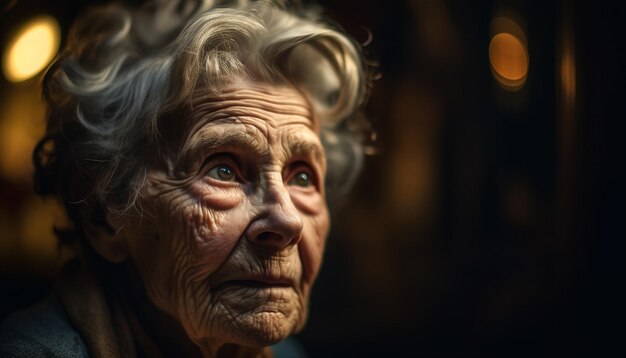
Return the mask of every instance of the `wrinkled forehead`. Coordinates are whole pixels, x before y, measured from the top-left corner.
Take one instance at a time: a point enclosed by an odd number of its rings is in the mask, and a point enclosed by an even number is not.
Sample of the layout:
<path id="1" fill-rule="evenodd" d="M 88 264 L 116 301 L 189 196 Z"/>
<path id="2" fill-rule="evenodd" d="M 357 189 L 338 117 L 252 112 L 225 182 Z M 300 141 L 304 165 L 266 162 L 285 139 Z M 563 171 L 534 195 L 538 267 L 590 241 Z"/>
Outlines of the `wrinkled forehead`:
<path id="1" fill-rule="evenodd" d="M 208 121 L 219 119 L 227 115 L 235 116 L 246 113 L 245 108 L 254 109 L 261 113 L 274 115 L 264 116 L 270 124 L 286 118 L 300 121 L 319 135 L 320 123 L 312 105 L 301 91 L 293 87 L 285 85 L 274 85 L 262 83 L 253 83 L 241 81 L 223 86 L 220 90 L 208 89 L 200 86 L 192 93 L 186 104 L 165 114 L 161 119 L 159 126 L 165 130 L 165 134 L 179 134 L 194 127 L 204 125 Z"/>
<path id="2" fill-rule="evenodd" d="M 163 138 L 170 149 L 173 157 L 178 159 L 193 146 L 195 142 L 210 133 L 212 138 L 220 142 L 216 135 L 220 133 L 220 128 L 231 133 L 236 126 L 245 125 L 249 128 L 253 128 L 269 140 L 272 135 L 280 133 L 289 137 L 291 142 L 307 138 L 311 143 L 311 136 L 315 137 L 315 142 L 319 142 L 319 124 L 312 106 L 304 95 L 298 90 L 289 86 L 242 82 L 225 86 L 218 91 L 210 91 L 203 88 L 197 88 L 192 95 L 187 107 L 168 117 L 164 126 L 166 134 Z M 241 133 L 242 142 L 246 133 Z"/>
<path id="3" fill-rule="evenodd" d="M 218 93 L 209 93 L 201 87 L 194 92 L 190 105 L 190 116 L 192 131 L 210 123 L 219 124 L 233 119 L 242 120 L 253 118 L 264 122 L 270 127 L 276 128 L 285 125 L 302 125 L 319 134 L 319 123 L 310 104 L 302 93 L 293 87 L 285 86 L 277 86 L 259 83 L 238 83 L 223 87 Z"/>

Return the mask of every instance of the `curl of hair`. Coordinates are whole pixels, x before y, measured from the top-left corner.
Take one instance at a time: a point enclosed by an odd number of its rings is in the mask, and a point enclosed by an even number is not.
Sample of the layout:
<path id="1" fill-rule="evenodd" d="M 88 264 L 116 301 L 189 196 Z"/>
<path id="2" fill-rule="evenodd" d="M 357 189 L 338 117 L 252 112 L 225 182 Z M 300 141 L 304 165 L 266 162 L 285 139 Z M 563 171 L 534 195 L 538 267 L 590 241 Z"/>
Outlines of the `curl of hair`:
<path id="1" fill-rule="evenodd" d="M 281 2 L 257 1 L 178 1 L 154 1 L 138 8 L 113 5 L 93 9 L 79 19 L 71 30 L 64 50 L 45 76 L 43 94 L 48 106 L 48 123 L 45 137 L 40 141 L 34 152 L 36 191 L 41 195 L 52 195 L 61 199 L 71 220 L 79 229 L 87 223 L 110 229 L 106 223 L 105 212 L 115 211 L 125 214 L 136 207 L 139 190 L 145 183 L 148 167 L 155 154 L 161 155 L 162 129 L 165 114 L 188 105 L 192 93 L 200 87 L 213 94 L 232 81 L 245 80 L 274 84 L 288 84 L 300 89 L 309 99 L 322 125 L 322 139 L 327 151 L 329 171 L 327 187 L 331 196 L 347 191 L 360 166 L 361 150 L 354 136 L 346 133 L 344 123 L 355 114 L 366 95 L 367 83 L 366 68 L 358 45 L 336 28 L 321 21 L 315 13 Z"/>

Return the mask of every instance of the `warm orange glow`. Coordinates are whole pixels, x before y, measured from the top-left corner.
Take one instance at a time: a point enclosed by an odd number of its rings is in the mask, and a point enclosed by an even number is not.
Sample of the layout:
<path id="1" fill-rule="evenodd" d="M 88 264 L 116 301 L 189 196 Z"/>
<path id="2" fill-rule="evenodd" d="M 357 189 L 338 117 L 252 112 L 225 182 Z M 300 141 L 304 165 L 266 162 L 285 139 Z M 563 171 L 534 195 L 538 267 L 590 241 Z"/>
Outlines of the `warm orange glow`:
<path id="1" fill-rule="evenodd" d="M 56 20 L 49 16 L 45 15 L 34 19 L 26 24 L 14 37 L 9 43 L 4 52 L 2 62 L 3 70 L 5 78 L 12 82 L 21 82 L 33 77 L 40 72 L 52 61 L 58 50 L 60 42 L 60 31 L 59 26 Z"/>
<path id="2" fill-rule="evenodd" d="M 529 61 L 526 47 L 522 41 L 517 37 L 510 33 L 499 33 L 492 37 L 489 47 L 489 58 L 492 71 L 495 77 L 501 85 L 508 89 L 518 89 L 522 87 L 525 82 L 528 73 Z"/>
<path id="3" fill-rule="evenodd" d="M 45 130 L 45 107 L 41 98 L 41 85 L 36 81 L 32 81 L 20 86 L 16 86 L 6 93 L 0 100 L 0 176 L 12 183 L 27 185 L 32 175 L 33 168 L 32 159 L 32 152 L 38 140 L 43 134 Z"/>
<path id="4" fill-rule="evenodd" d="M 575 63 L 573 57 L 570 50 L 566 49 L 561 59 L 561 84 L 563 91 L 565 99 L 569 102 L 573 102 L 575 97 L 576 87 L 576 82 Z"/>

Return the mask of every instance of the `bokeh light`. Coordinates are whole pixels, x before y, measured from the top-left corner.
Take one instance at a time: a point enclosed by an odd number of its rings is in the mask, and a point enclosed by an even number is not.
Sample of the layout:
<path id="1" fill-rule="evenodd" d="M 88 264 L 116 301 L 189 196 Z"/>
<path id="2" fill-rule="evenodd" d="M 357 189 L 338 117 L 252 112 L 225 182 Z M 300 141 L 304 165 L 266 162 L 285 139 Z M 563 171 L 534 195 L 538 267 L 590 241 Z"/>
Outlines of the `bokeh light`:
<path id="1" fill-rule="evenodd" d="M 58 50 L 60 42 L 60 28 L 57 21 L 52 17 L 47 15 L 43 15 L 28 22 L 16 34 L 8 44 L 3 54 L 3 72 L 6 79 L 12 82 L 20 82 L 31 78 L 40 72 L 52 61 Z"/>
<path id="2" fill-rule="evenodd" d="M 528 73 L 529 63 L 529 57 L 524 34 L 519 25 L 507 18 L 496 18 L 492 23 L 492 35 L 489 46 L 489 59 L 492 72 L 498 83 L 504 88 L 510 90 L 518 90 L 525 84 Z"/>

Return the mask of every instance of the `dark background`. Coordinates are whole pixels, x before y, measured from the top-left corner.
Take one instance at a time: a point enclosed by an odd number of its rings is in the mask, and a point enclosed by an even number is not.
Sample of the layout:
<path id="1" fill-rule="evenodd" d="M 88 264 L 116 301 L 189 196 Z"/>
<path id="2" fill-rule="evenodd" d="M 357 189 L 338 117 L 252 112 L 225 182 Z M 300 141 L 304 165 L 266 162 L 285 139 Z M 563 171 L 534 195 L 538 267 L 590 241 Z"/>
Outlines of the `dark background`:
<path id="1" fill-rule="evenodd" d="M 542 356 L 623 354 L 624 338 L 622 251 L 624 235 L 620 219 L 623 207 L 622 182 L 618 177 L 623 161 L 618 142 L 624 119 L 624 6 L 618 2 L 552 1 L 351 0 L 319 2 L 327 14 L 363 44 L 371 33 L 374 39 L 364 49 L 380 75 L 365 110 L 376 132 L 362 174 L 348 202 L 334 218 L 325 263 L 313 293 L 310 320 L 299 339 L 312 357 L 341 356 Z M 28 306 L 47 294 L 55 267 L 54 244 L 49 233 L 50 208 L 32 198 L 29 178 L 0 175 L 0 286 L 2 299 L 0 318 L 16 308 Z M 515 91 L 502 88 L 492 74 L 489 62 L 490 23 L 495 16 L 506 16 L 516 21 L 525 34 L 530 64 L 524 87 Z M 35 14 L 47 12 L 58 18 L 64 32 L 86 5 L 107 1 L 65 1 L 62 5 L 44 1 L 27 0 L 2 3 L 2 47 L 15 26 Z M 11 84 L 2 79 L 0 91 L 5 108 L 21 93 L 32 97 L 39 83 Z M 573 72 L 563 72 L 563 59 L 568 58 Z M 41 123 L 43 111 L 33 114 Z"/>

